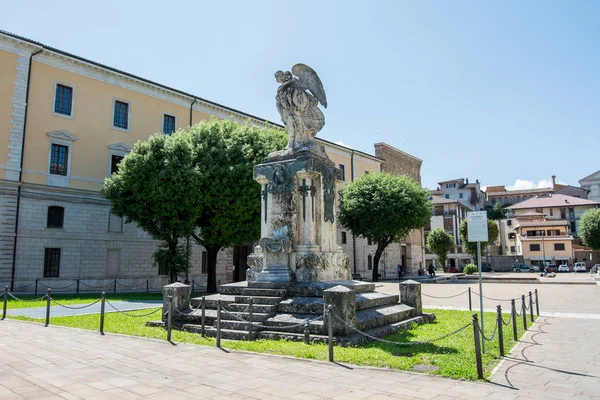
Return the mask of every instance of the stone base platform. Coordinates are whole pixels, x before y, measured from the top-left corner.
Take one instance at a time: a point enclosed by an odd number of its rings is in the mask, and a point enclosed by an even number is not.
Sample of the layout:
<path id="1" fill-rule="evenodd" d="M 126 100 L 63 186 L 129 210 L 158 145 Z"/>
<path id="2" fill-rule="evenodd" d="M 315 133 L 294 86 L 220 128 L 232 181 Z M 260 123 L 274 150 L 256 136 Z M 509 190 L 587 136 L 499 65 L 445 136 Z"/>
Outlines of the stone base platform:
<path id="1" fill-rule="evenodd" d="M 357 329 L 370 335 L 378 337 L 388 335 L 404 329 L 410 329 L 411 323 L 423 323 L 431 321 L 435 316 L 419 314 L 419 308 L 400 303 L 398 294 L 393 294 L 377 292 L 373 283 L 355 281 L 336 281 L 332 282 L 297 283 L 286 289 L 248 287 L 246 282 L 221 285 L 219 294 L 189 299 L 191 308 L 179 312 L 172 324 L 188 331 L 201 332 L 202 314 L 202 302 L 204 298 L 204 333 L 209 336 L 216 336 L 217 306 L 221 303 L 221 329 L 222 339 L 247 340 L 258 338 L 266 338 L 296 340 L 304 340 L 308 330 L 311 341 L 327 341 L 327 330 L 326 299 L 330 298 L 331 294 L 341 291 L 347 300 L 343 307 L 347 319 L 349 306 L 350 316 L 345 323 L 338 319 L 334 319 L 334 335 L 337 342 L 343 344 L 359 343 L 368 339 L 353 329 Z M 250 315 L 250 305 L 252 301 L 252 315 Z M 341 309 L 337 309 L 333 312 L 342 313 Z"/>

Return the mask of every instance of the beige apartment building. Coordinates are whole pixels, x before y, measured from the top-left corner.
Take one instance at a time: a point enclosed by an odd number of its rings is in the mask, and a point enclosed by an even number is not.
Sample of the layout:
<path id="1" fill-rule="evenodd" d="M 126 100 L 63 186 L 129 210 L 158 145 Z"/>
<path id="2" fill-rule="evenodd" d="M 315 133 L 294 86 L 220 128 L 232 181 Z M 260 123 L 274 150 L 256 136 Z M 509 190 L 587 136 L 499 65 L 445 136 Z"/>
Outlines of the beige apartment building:
<path id="1" fill-rule="evenodd" d="M 165 86 L 0 30 L 0 185 L 0 284 L 27 291 L 37 278 L 46 285 L 78 280 L 84 285 L 101 286 L 118 279 L 120 285 L 130 287 L 147 283 L 151 289 L 159 289 L 168 279 L 160 275 L 151 258 L 157 244 L 146 233 L 110 213 L 110 205 L 101 193 L 104 179 L 117 169 L 120 161 L 131 149 L 134 143 L 158 132 L 166 134 L 210 118 L 231 118 L 235 121 L 282 126 L 182 91 Z M 376 144 L 376 156 L 320 140 L 332 160 L 345 171 L 346 181 L 384 169 L 387 163 L 401 165 L 408 170 L 415 162 L 419 166 L 412 174 L 420 180 L 420 160 L 384 144 Z M 253 247 L 250 243 L 222 251 L 218 259 L 217 280 L 223 283 L 245 279 L 246 257 Z M 339 228 L 338 242 L 350 256 L 352 269 L 367 272 L 376 247 Z M 423 247 L 418 234 L 413 240 L 409 239 L 390 249 L 383 261 L 385 274 L 405 258 L 405 265 L 420 265 L 423 260 Z M 202 247 L 190 241 L 191 267 L 188 278 L 201 287 L 206 283 L 206 259 Z"/>

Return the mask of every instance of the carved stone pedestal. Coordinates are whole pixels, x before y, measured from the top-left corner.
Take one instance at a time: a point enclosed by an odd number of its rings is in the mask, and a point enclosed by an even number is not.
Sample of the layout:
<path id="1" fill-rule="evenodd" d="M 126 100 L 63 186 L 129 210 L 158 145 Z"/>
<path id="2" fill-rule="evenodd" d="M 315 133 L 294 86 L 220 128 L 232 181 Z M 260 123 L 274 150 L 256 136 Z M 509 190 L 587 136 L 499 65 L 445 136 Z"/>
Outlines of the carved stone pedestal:
<path id="1" fill-rule="evenodd" d="M 262 185 L 261 229 L 260 250 L 249 257 L 250 273 L 248 277 L 249 286 L 260 287 L 281 287 L 298 282 L 349 280 L 351 276 L 348 257 L 337 244 L 335 218 L 338 202 L 338 183 L 341 184 L 341 172 L 328 157 L 320 144 L 313 142 L 300 147 L 273 153 L 261 164 L 256 166 L 254 170 L 255 179 Z"/>

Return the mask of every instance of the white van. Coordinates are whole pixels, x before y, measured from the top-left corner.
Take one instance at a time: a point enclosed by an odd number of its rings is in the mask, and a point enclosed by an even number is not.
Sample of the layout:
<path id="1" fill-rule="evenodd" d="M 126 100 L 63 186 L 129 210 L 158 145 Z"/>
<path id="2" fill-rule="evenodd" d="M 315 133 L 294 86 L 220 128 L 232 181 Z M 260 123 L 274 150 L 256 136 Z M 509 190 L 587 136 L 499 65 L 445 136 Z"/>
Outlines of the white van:
<path id="1" fill-rule="evenodd" d="M 586 266 L 584 262 L 576 262 L 574 266 L 574 272 L 587 272 L 587 270 Z"/>

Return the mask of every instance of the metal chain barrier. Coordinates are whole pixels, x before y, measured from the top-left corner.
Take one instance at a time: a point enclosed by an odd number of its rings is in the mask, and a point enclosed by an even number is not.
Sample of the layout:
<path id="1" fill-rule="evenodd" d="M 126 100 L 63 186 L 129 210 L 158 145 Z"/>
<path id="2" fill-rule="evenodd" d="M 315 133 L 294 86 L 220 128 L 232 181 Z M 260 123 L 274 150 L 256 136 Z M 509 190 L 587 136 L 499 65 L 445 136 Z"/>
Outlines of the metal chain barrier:
<path id="1" fill-rule="evenodd" d="M 424 296 L 437 299 L 444 299 L 457 297 L 462 295 L 468 293 L 468 290 L 465 291 L 455 295 L 447 296 L 439 297 L 441 296 L 434 296 L 423 293 L 421 294 Z"/>
<path id="2" fill-rule="evenodd" d="M 504 301 L 509 302 L 513 300 L 514 299 L 500 299 L 488 297 L 484 295 L 482 297 L 489 300 L 496 301 Z M 479 296 L 480 294 L 474 291 L 472 291 L 472 293 Z"/>
<path id="3" fill-rule="evenodd" d="M 83 309 L 91 306 L 101 301 L 101 299 L 99 299 L 89 304 L 81 306 L 70 306 L 62 304 L 55 300 L 54 298 L 50 297 L 50 300 L 59 306 L 64 308 L 71 309 Z"/>
<path id="4" fill-rule="evenodd" d="M 139 315 L 133 315 L 128 313 L 128 312 L 120 310 L 113 305 L 110 301 L 106 300 L 106 304 L 107 303 L 116 311 L 124 315 L 131 317 L 139 318 L 140 317 L 145 317 L 154 314 L 162 309 L 163 308 L 158 308 L 155 310 L 151 312 L 145 314 Z"/>
<path id="5" fill-rule="evenodd" d="M 27 285 L 23 286 L 22 286 L 17 289 L 13 290 L 16 292 L 21 291 L 21 290 L 29 287 L 35 284 L 35 282 L 33 282 Z"/>
<path id="6" fill-rule="evenodd" d="M 305 326 L 308 322 L 309 326 L 311 322 L 315 322 L 324 318 L 323 314 L 314 318 L 304 320 L 300 323 L 295 324 L 291 325 L 279 326 L 273 326 L 261 324 L 256 327 L 259 328 L 265 328 L 262 330 L 285 330 Z"/>
<path id="7" fill-rule="evenodd" d="M 25 302 L 35 302 L 40 301 L 46 298 L 48 296 L 46 295 L 45 295 L 39 298 L 33 299 L 21 299 L 15 296 L 9 291 L 8 290 L 7 294 L 14 299 L 18 301 Z"/>
<path id="8" fill-rule="evenodd" d="M 490 338 L 487 338 L 485 335 L 483 330 L 480 325 L 478 325 L 480 332 L 484 340 L 488 341 L 492 341 L 495 337 L 497 332 L 498 323 L 494 324 L 494 330 Z"/>
<path id="9" fill-rule="evenodd" d="M 416 342 L 401 342 L 391 341 L 377 337 L 361 331 L 355 327 L 349 324 L 344 320 L 339 317 L 334 313 L 331 313 L 334 317 L 347 326 L 358 333 L 372 340 L 394 345 L 406 346 L 415 345 L 423 345 L 430 344 L 437 341 L 441 340 L 459 333 L 472 325 L 472 323 L 469 323 L 451 332 L 436 338 L 424 341 Z"/>
<path id="10" fill-rule="evenodd" d="M 510 324 L 512 320 L 512 312 L 509 318 L 508 322 L 504 322 L 504 319 L 502 319 L 502 323 L 506 326 L 510 325 Z"/>
<path id="11" fill-rule="evenodd" d="M 94 289 L 103 289 L 113 285 L 113 282 L 110 283 L 106 285 L 100 286 L 93 286 L 83 283 L 85 282 L 80 281 L 80 284 L 86 287 Z"/>
<path id="12" fill-rule="evenodd" d="M 46 288 L 49 288 L 53 290 L 60 290 L 69 288 L 74 286 L 78 283 L 76 282 L 75 282 L 69 285 L 63 287 L 57 288 L 51 288 L 51 287 L 44 284 L 40 282 L 38 282 L 39 284 L 40 285 Z"/>
<path id="13" fill-rule="evenodd" d="M 227 314 L 242 322 L 249 322 L 249 321 L 240 316 L 239 316 L 233 313 L 241 313 L 239 314 L 247 313 L 249 310 L 250 306 L 248 305 L 245 310 L 241 311 L 231 311 L 227 310 L 225 306 L 223 304 L 222 310 Z"/>
<path id="14" fill-rule="evenodd" d="M 126 288 L 132 289 L 136 289 L 141 287 L 146 286 L 146 282 L 142 283 L 142 284 L 135 286 L 133 286 L 125 285 L 117 281 L 116 283 L 120 286 Z M 111 283 L 111 285 L 113 284 L 115 283 Z"/>

